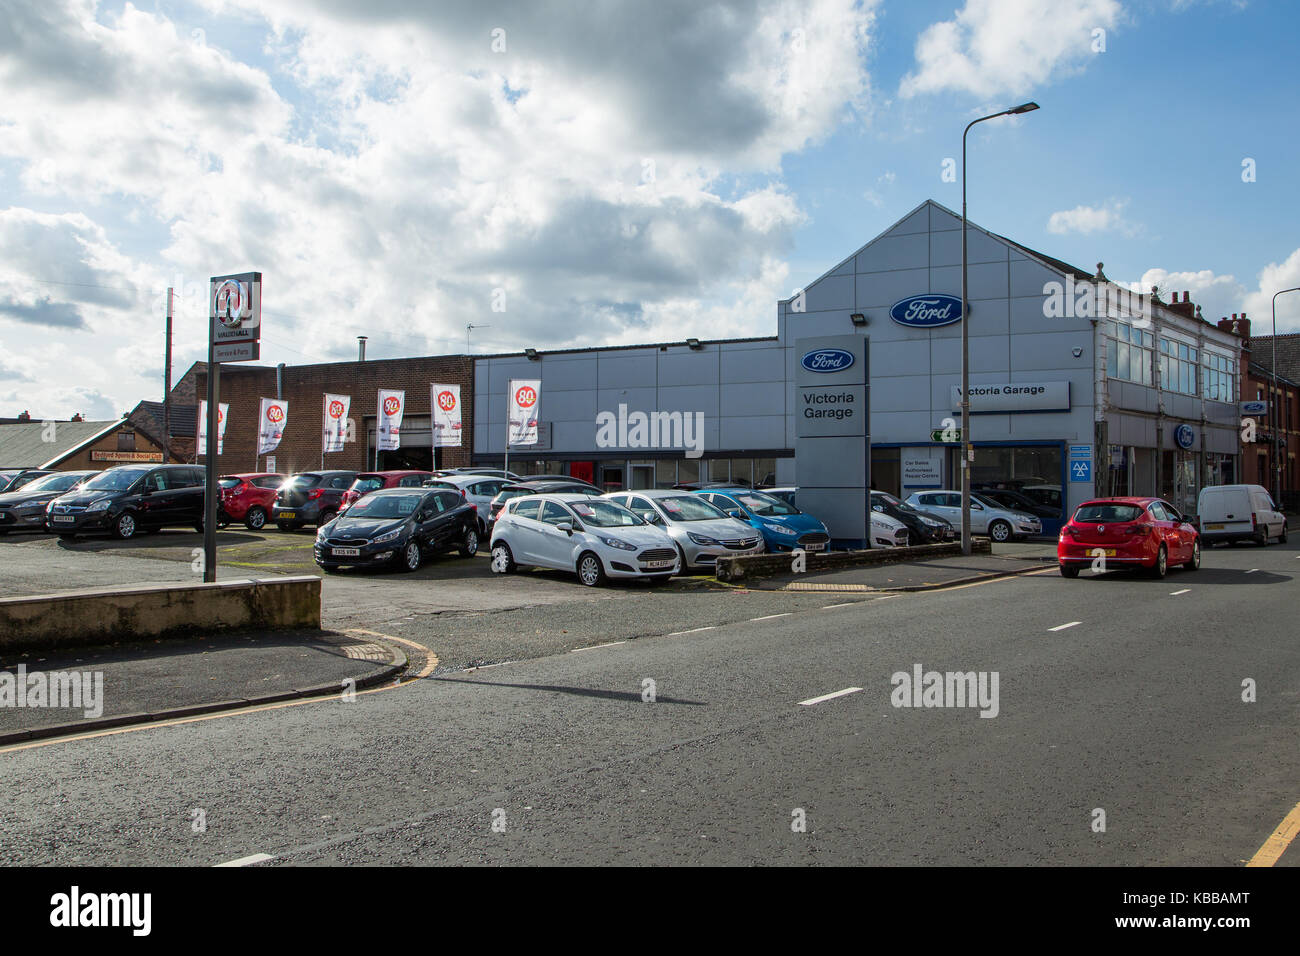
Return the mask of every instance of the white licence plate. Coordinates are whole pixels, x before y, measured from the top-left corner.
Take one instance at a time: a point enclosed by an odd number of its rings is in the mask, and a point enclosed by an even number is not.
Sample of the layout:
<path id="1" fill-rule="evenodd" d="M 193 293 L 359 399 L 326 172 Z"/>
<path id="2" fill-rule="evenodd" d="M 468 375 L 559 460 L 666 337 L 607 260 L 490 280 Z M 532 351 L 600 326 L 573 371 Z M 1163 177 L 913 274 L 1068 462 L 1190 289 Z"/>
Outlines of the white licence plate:
<path id="1" fill-rule="evenodd" d="M 670 567 L 672 567 L 675 562 L 671 560 L 658 560 L 656 561 L 649 561 L 643 562 L 644 567 L 651 569 Z"/>
<path id="2" fill-rule="evenodd" d="M 331 552 L 333 556 L 342 557 L 355 557 L 360 556 L 360 549 L 356 548 L 332 548 Z"/>
<path id="3" fill-rule="evenodd" d="M 54 523 L 71 523 L 75 521 L 75 516 L 67 515 L 56 515 L 51 517 Z"/>
<path id="4" fill-rule="evenodd" d="M 819 551 L 825 549 L 826 545 L 823 543 L 817 543 L 813 544 L 810 544 L 803 546 L 805 551 Z"/>

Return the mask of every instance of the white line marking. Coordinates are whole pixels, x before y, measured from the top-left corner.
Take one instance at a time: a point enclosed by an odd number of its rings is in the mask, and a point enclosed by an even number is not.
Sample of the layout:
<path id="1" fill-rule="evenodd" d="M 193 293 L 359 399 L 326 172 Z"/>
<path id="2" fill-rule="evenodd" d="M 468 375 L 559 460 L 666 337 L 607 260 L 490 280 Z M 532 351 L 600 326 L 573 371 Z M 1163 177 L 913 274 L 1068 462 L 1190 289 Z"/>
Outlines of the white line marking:
<path id="1" fill-rule="evenodd" d="M 824 606 L 822 609 L 827 609 L 838 608 L 848 606 L 859 603 L 862 603 L 854 601 L 856 602 L 846 602 Z"/>
<path id="2" fill-rule="evenodd" d="M 1244 573 L 1250 574 L 1251 573 L 1255 573 L 1260 569 L 1256 568 L 1253 568 L 1248 570 Z"/>
<path id="3" fill-rule="evenodd" d="M 1080 624 L 1081 622 L 1077 621 L 1074 621 L 1047 629 L 1052 632 L 1058 632 Z"/>
<path id="4" fill-rule="evenodd" d="M 507 665 L 508 664 L 516 663 L 518 661 L 507 661 L 503 662 L 500 662 L 488 665 L 481 665 L 472 667 L 465 669 L 468 671 L 474 671 L 484 669 L 489 669 Z"/>
<path id="5" fill-rule="evenodd" d="M 799 702 L 799 706 L 811 706 L 825 701 L 844 696 L 861 691 L 864 688 L 856 687 L 851 687 L 831 693 Z"/>
<path id="6" fill-rule="evenodd" d="M 214 865 L 217 867 L 241 867 L 259 863 L 274 859 L 272 855 L 264 853 L 258 853 L 238 859 Z"/>
<path id="7" fill-rule="evenodd" d="M 571 649 L 572 654 L 573 653 L 614 646 L 620 645 L 626 643 L 626 641 L 616 641 L 597 645 L 575 648 Z"/>
<path id="8" fill-rule="evenodd" d="M 793 612 L 784 612 L 781 613 L 758 617 L 748 620 L 751 622 L 755 622 L 778 618 L 786 616 L 790 616 Z"/>
<path id="9" fill-rule="evenodd" d="M 1190 589 L 1182 589 L 1174 592 L 1171 592 L 1171 596 L 1176 596 L 1191 592 Z"/>
<path id="10" fill-rule="evenodd" d="M 664 636 L 677 636 L 715 629 L 719 626 L 714 625 L 712 626 L 706 626 L 675 632 L 671 632 Z"/>

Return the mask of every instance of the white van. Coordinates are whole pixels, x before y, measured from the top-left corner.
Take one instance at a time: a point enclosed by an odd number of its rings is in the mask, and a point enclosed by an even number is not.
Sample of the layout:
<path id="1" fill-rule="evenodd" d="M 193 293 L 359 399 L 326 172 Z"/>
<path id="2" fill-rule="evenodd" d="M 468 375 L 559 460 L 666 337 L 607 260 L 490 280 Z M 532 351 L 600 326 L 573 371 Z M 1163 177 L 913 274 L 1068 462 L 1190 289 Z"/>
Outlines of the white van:
<path id="1" fill-rule="evenodd" d="M 1268 491 L 1260 485 L 1223 485 L 1206 487 L 1201 490 L 1198 501 L 1199 530 L 1203 541 L 1208 544 L 1226 541 L 1251 540 L 1263 545 L 1274 536 L 1280 544 L 1287 541 L 1287 524 L 1285 516 L 1277 510 Z"/>

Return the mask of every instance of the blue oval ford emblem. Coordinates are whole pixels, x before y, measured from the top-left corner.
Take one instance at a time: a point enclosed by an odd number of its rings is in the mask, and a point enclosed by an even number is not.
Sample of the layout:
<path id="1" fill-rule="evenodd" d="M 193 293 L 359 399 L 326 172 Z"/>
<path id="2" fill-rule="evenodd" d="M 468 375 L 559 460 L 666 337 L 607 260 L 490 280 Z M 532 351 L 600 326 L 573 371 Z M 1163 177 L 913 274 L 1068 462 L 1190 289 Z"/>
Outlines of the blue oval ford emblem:
<path id="1" fill-rule="evenodd" d="M 852 352 L 837 348 L 826 348 L 809 351 L 803 355 L 801 365 L 810 372 L 829 373 L 843 371 L 851 367 L 855 361 L 855 357 Z"/>
<path id="2" fill-rule="evenodd" d="M 1195 442 L 1195 431 L 1189 426 L 1185 424 L 1179 424 L 1175 430 L 1175 440 L 1179 447 L 1186 450 L 1191 448 Z"/>
<path id="3" fill-rule="evenodd" d="M 933 328 L 954 323 L 962 319 L 962 306 L 960 297 L 943 294 L 925 294 L 911 296 L 901 299 L 891 307 L 890 316 L 895 322 L 907 326 L 923 328 Z"/>

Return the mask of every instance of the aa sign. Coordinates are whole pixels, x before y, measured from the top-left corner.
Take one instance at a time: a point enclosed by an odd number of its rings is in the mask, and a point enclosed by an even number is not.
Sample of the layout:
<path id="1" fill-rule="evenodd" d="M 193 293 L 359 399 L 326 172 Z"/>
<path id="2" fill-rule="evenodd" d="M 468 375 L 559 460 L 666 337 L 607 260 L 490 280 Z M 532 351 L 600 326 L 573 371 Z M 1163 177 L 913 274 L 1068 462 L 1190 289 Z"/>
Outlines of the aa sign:
<path id="1" fill-rule="evenodd" d="M 347 428 L 348 414 L 350 406 L 350 396 L 325 393 L 324 398 L 324 411 L 322 453 L 331 453 L 343 451 Z"/>
<path id="2" fill-rule="evenodd" d="M 404 390 L 379 389 L 378 394 L 378 438 L 376 448 L 380 450 L 397 450 L 400 446 L 400 432 L 404 409 Z"/>
<path id="3" fill-rule="evenodd" d="M 513 445 L 533 445 L 538 443 L 538 416 L 541 384 L 540 380 L 511 380 L 508 407 L 508 444 Z"/>
<path id="4" fill-rule="evenodd" d="M 433 447 L 459 447 L 462 443 L 462 420 L 460 402 L 460 386 L 432 384 L 431 389 L 431 405 L 433 421 Z"/>
<path id="5" fill-rule="evenodd" d="M 287 422 L 287 402 L 276 399 L 262 398 L 259 419 L 258 456 L 267 454 L 277 448 L 283 437 L 283 430 Z"/>
<path id="6" fill-rule="evenodd" d="M 206 455 L 208 407 L 206 400 L 201 400 L 199 404 L 199 420 L 197 444 L 196 448 L 199 455 Z M 229 405 L 225 403 L 219 403 L 217 411 L 218 426 L 217 431 L 217 455 L 223 454 L 223 443 Z"/>

